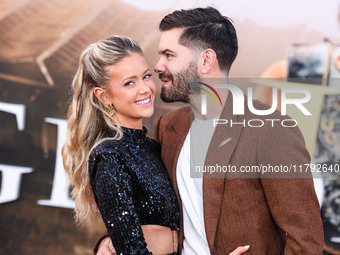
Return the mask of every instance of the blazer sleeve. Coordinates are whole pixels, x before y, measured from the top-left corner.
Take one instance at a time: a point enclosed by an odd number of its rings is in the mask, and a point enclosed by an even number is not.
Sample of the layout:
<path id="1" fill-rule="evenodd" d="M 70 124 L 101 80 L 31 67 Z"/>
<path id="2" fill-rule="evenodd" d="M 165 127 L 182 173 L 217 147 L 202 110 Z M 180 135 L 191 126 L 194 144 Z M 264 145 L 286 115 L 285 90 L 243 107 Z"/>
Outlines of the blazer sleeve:
<path id="1" fill-rule="evenodd" d="M 92 157 L 89 162 L 91 177 L 91 184 L 96 202 L 112 242 L 117 254 L 151 254 L 146 247 L 147 245 L 145 241 L 137 213 L 133 203 L 133 192 L 131 172 L 122 163 L 122 157 L 112 152 L 104 152 Z"/>
<path id="2" fill-rule="evenodd" d="M 259 164 L 275 166 L 284 166 L 292 172 L 286 173 L 280 172 L 279 176 L 264 176 L 261 180 L 263 188 L 272 216 L 276 223 L 286 236 L 286 241 L 284 249 L 284 254 L 322 254 L 324 237 L 319 205 L 315 192 L 311 173 L 305 168 L 300 172 L 300 166 L 305 166 L 310 164 L 310 156 L 305 146 L 303 137 L 300 131 L 297 127 L 281 127 L 268 129 L 260 135 L 258 142 L 258 160 Z"/>

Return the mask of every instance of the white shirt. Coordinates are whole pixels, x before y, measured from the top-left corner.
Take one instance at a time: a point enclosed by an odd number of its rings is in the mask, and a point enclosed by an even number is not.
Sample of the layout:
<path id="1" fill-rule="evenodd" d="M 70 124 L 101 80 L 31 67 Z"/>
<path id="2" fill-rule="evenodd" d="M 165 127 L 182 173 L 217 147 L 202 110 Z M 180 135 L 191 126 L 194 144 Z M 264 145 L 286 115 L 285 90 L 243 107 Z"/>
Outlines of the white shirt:
<path id="1" fill-rule="evenodd" d="M 184 239 L 182 253 L 184 255 L 208 255 L 210 252 L 206 236 L 205 230 L 203 206 L 203 195 L 202 190 L 203 181 L 202 174 L 195 172 L 195 165 L 203 166 L 210 141 L 214 131 L 212 120 L 199 120 L 195 119 L 193 122 L 187 135 L 179 156 L 177 164 L 176 175 L 177 184 L 182 203 L 183 217 Z"/>

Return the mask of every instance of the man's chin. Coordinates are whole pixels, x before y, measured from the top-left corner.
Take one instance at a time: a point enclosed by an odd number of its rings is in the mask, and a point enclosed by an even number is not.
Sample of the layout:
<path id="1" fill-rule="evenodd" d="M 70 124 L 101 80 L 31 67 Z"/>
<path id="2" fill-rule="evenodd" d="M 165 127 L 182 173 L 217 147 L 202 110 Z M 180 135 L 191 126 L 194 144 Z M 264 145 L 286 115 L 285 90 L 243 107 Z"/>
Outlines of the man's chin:
<path id="1" fill-rule="evenodd" d="M 176 101 L 174 100 L 167 95 L 164 95 L 162 92 L 160 95 L 161 100 L 166 103 L 171 103 Z"/>
<path id="2" fill-rule="evenodd" d="M 165 86 L 162 86 L 161 93 L 160 92 L 160 97 L 163 102 L 167 103 L 176 102 L 173 99 L 173 97 L 168 89 L 167 90 Z"/>
<path id="3" fill-rule="evenodd" d="M 161 92 L 160 97 L 163 102 L 168 103 L 178 102 L 189 103 L 189 98 L 174 96 L 172 94 L 172 96 Z"/>

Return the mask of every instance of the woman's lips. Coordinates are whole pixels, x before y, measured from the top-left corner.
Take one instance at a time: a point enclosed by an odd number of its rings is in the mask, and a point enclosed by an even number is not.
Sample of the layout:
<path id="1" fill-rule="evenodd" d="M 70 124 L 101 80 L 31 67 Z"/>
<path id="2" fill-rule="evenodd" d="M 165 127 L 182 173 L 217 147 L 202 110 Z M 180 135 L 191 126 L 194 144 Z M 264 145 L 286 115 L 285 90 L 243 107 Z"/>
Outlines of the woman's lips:
<path id="1" fill-rule="evenodd" d="M 147 106 L 151 104 L 152 103 L 151 96 L 148 97 L 148 98 L 136 101 L 135 103 L 138 105 L 143 106 Z"/>

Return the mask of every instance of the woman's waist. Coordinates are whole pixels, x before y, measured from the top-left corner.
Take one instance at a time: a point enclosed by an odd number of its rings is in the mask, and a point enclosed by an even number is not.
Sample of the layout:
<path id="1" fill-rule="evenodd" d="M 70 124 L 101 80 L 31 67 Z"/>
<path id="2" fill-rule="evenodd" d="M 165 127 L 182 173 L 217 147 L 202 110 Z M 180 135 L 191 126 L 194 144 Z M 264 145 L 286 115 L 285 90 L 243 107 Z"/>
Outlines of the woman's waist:
<path id="1" fill-rule="evenodd" d="M 178 231 L 176 230 L 172 230 L 171 228 L 163 226 L 157 225 L 141 225 L 142 228 L 145 240 L 146 241 L 148 250 L 154 254 L 170 254 L 174 252 L 177 252 L 178 248 Z"/>

